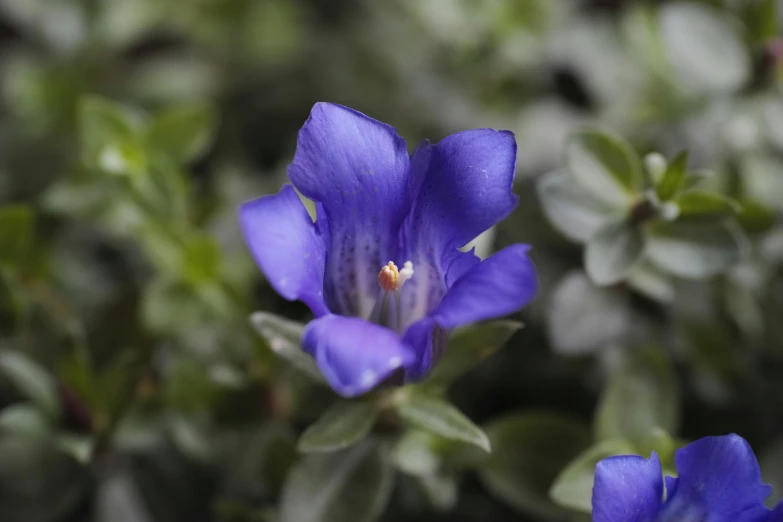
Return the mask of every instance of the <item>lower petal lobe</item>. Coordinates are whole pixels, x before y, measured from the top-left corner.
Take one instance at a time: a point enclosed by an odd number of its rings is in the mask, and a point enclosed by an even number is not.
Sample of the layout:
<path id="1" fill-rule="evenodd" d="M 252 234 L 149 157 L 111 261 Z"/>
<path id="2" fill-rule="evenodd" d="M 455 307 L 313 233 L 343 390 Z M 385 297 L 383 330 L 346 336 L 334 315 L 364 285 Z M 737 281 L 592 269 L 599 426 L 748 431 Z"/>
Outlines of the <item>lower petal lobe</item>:
<path id="1" fill-rule="evenodd" d="M 283 297 L 290 300 L 303 300 L 317 317 L 329 312 L 324 299 L 325 244 L 305 208 L 291 185 L 286 185 L 275 195 L 259 198 L 243 204 L 239 211 L 240 226 L 251 253 L 273 288 Z"/>
<path id="2" fill-rule="evenodd" d="M 330 314 L 315 320 L 308 324 L 303 335 L 303 346 L 306 352 L 314 357 L 319 368 L 333 389 L 342 396 L 351 397 L 363 394 L 376 386 L 398 370 L 413 363 L 416 357 L 412 348 L 401 340 L 396 333 L 382 326 L 368 322 L 360 318 L 339 316 Z"/>
<path id="3" fill-rule="evenodd" d="M 668 522 L 681 519 L 684 514 L 697 514 L 710 522 L 753 522 L 765 519 L 769 511 L 763 504 L 772 489 L 762 483 L 759 465 L 748 443 L 737 434 L 702 438 L 675 452 L 675 461 L 678 472 L 676 488 L 664 507 L 662 519 Z"/>
<path id="4" fill-rule="evenodd" d="M 652 522 L 657 520 L 662 501 L 663 489 L 663 482 L 661 466 L 657 455 L 653 452 L 649 460 L 639 456 L 620 456 L 607 458 L 599 462 L 596 467 L 592 500 L 592 522 Z"/>
<path id="5" fill-rule="evenodd" d="M 408 185 L 409 159 L 404 140 L 398 136 L 393 128 L 351 109 L 335 104 L 317 103 L 299 133 L 294 161 L 288 170 L 290 179 L 301 193 L 317 202 L 319 229 L 328 229 L 325 288 L 327 302 L 332 312 L 368 318 L 376 297 L 378 271 L 389 261 L 402 262 L 398 259 L 399 229 L 410 208 L 410 198 Z"/>

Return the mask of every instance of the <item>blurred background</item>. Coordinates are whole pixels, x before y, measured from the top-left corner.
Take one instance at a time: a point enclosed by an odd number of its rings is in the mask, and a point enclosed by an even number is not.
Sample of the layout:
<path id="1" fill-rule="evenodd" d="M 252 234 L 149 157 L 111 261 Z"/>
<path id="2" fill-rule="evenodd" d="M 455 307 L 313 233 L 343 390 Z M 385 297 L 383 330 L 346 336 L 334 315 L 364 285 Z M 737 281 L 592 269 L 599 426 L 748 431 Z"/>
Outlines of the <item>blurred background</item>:
<path id="1" fill-rule="evenodd" d="M 0 521 L 5 522 L 155 522 L 588 521 L 592 466 L 605 455 L 657 451 L 671 472 L 673 449 L 701 436 L 738 432 L 751 443 L 777 499 L 783 494 L 783 113 L 780 23 L 783 3 L 772 0 L 655 1 L 593 0 L 0 0 Z M 470 341 L 489 344 L 482 360 L 447 380 L 447 397 L 491 437 L 494 453 L 480 456 L 421 430 L 380 430 L 348 453 L 301 455 L 296 439 L 337 397 L 275 354 L 247 319 L 258 309 L 295 321 L 308 321 L 309 309 L 276 296 L 252 261 L 239 233 L 236 212 L 239 202 L 280 189 L 300 128 L 316 100 L 342 103 L 394 126 L 410 145 L 478 126 L 513 130 L 519 146 L 515 191 L 521 198 L 517 211 L 476 243 L 482 257 L 512 242 L 531 243 L 540 281 L 540 295 L 520 316 L 525 328 Z M 628 141 L 639 153 L 651 173 L 686 149 L 693 179 L 742 206 L 729 225 L 667 236 L 619 283 L 599 286 L 585 271 L 582 250 L 602 206 L 579 190 L 558 185 L 568 135 L 586 124 L 599 126 Z"/>

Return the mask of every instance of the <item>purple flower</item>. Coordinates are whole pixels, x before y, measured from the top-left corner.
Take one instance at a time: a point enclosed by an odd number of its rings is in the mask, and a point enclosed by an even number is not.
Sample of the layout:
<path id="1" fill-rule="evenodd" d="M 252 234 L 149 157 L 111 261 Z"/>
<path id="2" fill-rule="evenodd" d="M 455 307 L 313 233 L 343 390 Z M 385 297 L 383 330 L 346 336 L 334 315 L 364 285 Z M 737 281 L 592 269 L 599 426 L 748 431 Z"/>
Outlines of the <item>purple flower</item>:
<path id="1" fill-rule="evenodd" d="M 286 299 L 304 301 L 316 316 L 303 333 L 303 347 L 314 359 L 331 386 L 344 397 L 362 394 L 390 377 L 412 381 L 426 376 L 445 348 L 448 331 L 458 326 L 511 313 L 523 307 L 536 293 L 535 272 L 524 245 L 513 245 L 482 261 L 472 252 L 458 250 L 481 233 L 506 217 L 518 203 L 512 191 L 517 148 L 512 132 L 480 129 L 456 133 L 433 145 L 426 140 L 411 157 L 395 129 L 351 109 L 335 104 L 317 103 L 299 133 L 295 157 L 287 172 L 291 182 L 304 196 L 316 202 L 317 218 L 314 224 L 291 186 L 285 185 L 278 194 L 247 202 L 240 208 L 240 224 L 252 254 L 275 290 Z"/>
<path id="2" fill-rule="evenodd" d="M 737 434 L 717 437 L 707 437 L 694 442 L 676 452 L 675 457 L 678 478 L 665 477 L 666 500 L 663 500 L 664 484 L 660 461 L 654 451 L 649 459 L 637 456 L 621 456 L 604 459 L 597 465 L 592 500 L 593 522 L 783 522 L 783 501 L 772 512 L 763 504 L 772 487 L 762 484 L 759 465 L 748 443 Z"/>

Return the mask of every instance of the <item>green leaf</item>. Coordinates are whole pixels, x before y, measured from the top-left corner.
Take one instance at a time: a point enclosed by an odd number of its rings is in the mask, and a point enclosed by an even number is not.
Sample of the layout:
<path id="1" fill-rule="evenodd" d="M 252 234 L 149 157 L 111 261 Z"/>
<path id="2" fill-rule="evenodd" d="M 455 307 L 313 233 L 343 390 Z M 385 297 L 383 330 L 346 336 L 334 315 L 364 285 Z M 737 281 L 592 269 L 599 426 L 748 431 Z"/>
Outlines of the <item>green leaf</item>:
<path id="1" fill-rule="evenodd" d="M 397 410 L 402 420 L 413 426 L 448 439 L 474 444 L 487 452 L 491 452 L 491 447 L 485 433 L 454 406 L 442 399 L 412 391 L 405 401 L 397 405 Z"/>
<path id="2" fill-rule="evenodd" d="M 0 411 L 0 433 L 16 435 L 31 438 L 42 438 L 46 437 L 52 433 L 52 427 L 51 420 L 44 415 L 41 410 L 33 405 L 24 403 L 20 404 L 13 404 Z"/>
<path id="3" fill-rule="evenodd" d="M 687 170 L 687 165 L 688 151 L 683 151 L 674 158 L 668 165 L 661 179 L 657 184 L 655 188 L 658 196 L 661 201 L 667 201 L 673 197 L 682 187 L 685 181 Z"/>
<path id="4" fill-rule="evenodd" d="M 565 355 L 578 355 L 588 353 L 601 348 L 619 339 L 626 334 L 630 326 L 629 304 L 625 294 L 615 289 L 597 287 L 580 271 L 575 271 L 566 275 L 552 291 L 550 311 L 547 317 L 547 327 L 551 342 L 556 352 Z"/>
<path id="5" fill-rule="evenodd" d="M 211 104 L 195 102 L 166 109 L 156 115 L 152 120 L 146 136 L 147 143 L 150 147 L 163 153 L 179 164 L 194 160 L 204 153 L 206 148 L 212 141 L 217 125 L 217 112 Z"/>
<path id="6" fill-rule="evenodd" d="M 634 267 L 627 279 L 628 284 L 636 291 L 649 298 L 662 303 L 671 303 L 675 298 L 675 291 L 673 278 L 651 263 L 647 261 L 643 261 Z"/>
<path id="7" fill-rule="evenodd" d="M 679 393 L 678 384 L 674 370 L 664 353 L 658 350 L 648 349 L 636 352 L 623 368 L 613 374 L 601 397 L 597 408 L 594 428 L 598 440 L 616 439 L 620 438 L 637 442 L 645 440 L 655 429 L 662 429 L 669 433 L 676 433 L 679 420 Z"/>
<path id="8" fill-rule="evenodd" d="M 478 471 L 480 479 L 491 493 L 512 507 L 537 519 L 561 519 L 566 513 L 549 499 L 549 491 L 552 483 L 564 467 L 591 443 L 590 431 L 580 421 L 559 414 L 543 412 L 530 412 L 509 415 L 494 421 L 485 427 L 494 449 L 487 462 Z"/>
<path id="9" fill-rule="evenodd" d="M 434 449 L 435 441 L 435 436 L 428 432 L 415 429 L 408 429 L 398 440 L 393 451 L 393 460 L 398 469 L 410 475 L 419 476 L 433 476 L 438 472 L 440 465 L 440 457 Z"/>
<path id="10" fill-rule="evenodd" d="M 635 449 L 631 443 L 622 439 L 613 439 L 602 441 L 578 455 L 558 476 L 553 483 L 549 493 L 552 500 L 562 507 L 579 511 L 590 513 L 592 508 L 592 491 L 594 483 L 595 467 L 599 461 L 611 456 L 635 454 Z"/>
<path id="11" fill-rule="evenodd" d="M 653 152 L 644 156 L 643 161 L 645 173 L 646 172 L 651 183 L 655 184 L 659 184 L 664 177 L 669 167 L 668 162 L 664 156 L 657 152 Z"/>
<path id="12" fill-rule="evenodd" d="M 678 277 L 698 279 L 711 277 L 723 272 L 743 258 L 748 250 L 748 240 L 736 224 L 729 222 L 714 224 L 688 223 L 670 223 L 658 222 L 650 226 L 646 252 L 649 259 L 663 270 Z"/>
<path id="13" fill-rule="evenodd" d="M 298 449 L 303 452 L 330 452 L 340 450 L 355 444 L 366 437 L 376 422 L 379 412 L 372 403 L 364 401 L 346 401 L 340 400 L 333 405 L 313 424 L 307 428 L 298 441 Z"/>
<path id="14" fill-rule="evenodd" d="M 522 326 L 521 322 L 506 320 L 497 320 L 484 323 L 476 324 L 456 330 L 449 339 L 448 348 L 432 374 L 425 384 L 449 384 L 483 360 L 492 355 L 506 343 Z"/>
<path id="15" fill-rule="evenodd" d="M 740 161 L 740 170 L 743 189 L 745 196 L 771 209 L 783 212 L 783 177 L 781 173 L 783 169 L 783 162 L 772 154 L 753 153 L 744 155 Z"/>
<path id="16" fill-rule="evenodd" d="M 563 235 L 576 242 L 585 243 L 604 224 L 612 218 L 616 211 L 592 196 L 590 192 L 582 187 L 568 171 L 561 170 L 552 172 L 542 177 L 537 185 L 537 191 L 544 212 L 547 218 Z"/>
<path id="17" fill-rule="evenodd" d="M 735 91 L 744 85 L 751 73 L 751 59 L 735 25 L 714 8 L 692 2 L 665 4 L 659 11 L 659 23 L 662 41 L 667 55 L 682 85 L 695 93 L 725 93 Z"/>
<path id="18" fill-rule="evenodd" d="M 375 441 L 368 440 L 340 452 L 305 455 L 294 467 L 285 483 L 280 502 L 279 522 L 371 522 L 377 520 L 387 505 L 393 485 L 394 471 L 386 449 Z"/>
<path id="19" fill-rule="evenodd" d="M 779 19 L 778 14 L 778 4 L 777 0 L 756 0 L 747 3 L 745 16 L 749 30 L 755 42 L 762 44 L 767 43 L 768 40 L 775 38 L 778 34 Z"/>
<path id="20" fill-rule="evenodd" d="M 17 204 L 0 207 L 0 264 L 13 268 L 19 268 L 23 266 L 32 246 L 33 239 L 34 217 L 32 209 L 26 205 Z"/>
<path id="21" fill-rule="evenodd" d="M 728 216 L 737 214 L 741 209 L 738 203 L 730 198 L 717 193 L 698 190 L 688 190 L 677 195 L 673 201 L 677 206 L 679 211 L 677 219 L 693 221 L 697 220 L 702 221 L 719 221 Z"/>
<path id="22" fill-rule="evenodd" d="M 60 405 L 55 382 L 49 373 L 37 363 L 22 353 L 5 350 L 0 353 L 0 371 L 16 386 L 19 391 L 29 398 L 32 402 L 52 419 L 56 419 L 60 412 Z"/>
<path id="23" fill-rule="evenodd" d="M 318 382 L 325 383 L 325 380 L 311 357 L 301 350 L 301 336 L 305 325 L 265 312 L 257 312 L 252 314 L 250 319 L 254 328 L 266 341 L 269 346 L 277 355 L 286 360 L 293 366 Z"/>
<path id="24" fill-rule="evenodd" d="M 112 170 L 112 153 L 121 159 L 125 156 L 121 149 L 135 142 L 144 125 L 144 119 L 142 115 L 131 109 L 106 99 L 98 97 L 89 96 L 82 99 L 78 108 L 78 121 L 81 140 L 83 160 L 87 165 L 94 167 L 101 165 Z"/>
<path id="25" fill-rule="evenodd" d="M 585 251 L 584 260 L 586 272 L 594 283 L 601 286 L 613 284 L 623 280 L 641 259 L 645 248 L 645 239 L 639 227 L 625 221 L 606 223 L 590 240 Z"/>
<path id="26" fill-rule="evenodd" d="M 577 181 L 597 199 L 615 208 L 626 208 L 641 191 L 643 182 L 640 161 L 636 153 L 630 145 L 620 139 L 595 130 L 586 130 L 571 135 L 566 146 L 566 161 L 569 171 L 576 177 Z"/>

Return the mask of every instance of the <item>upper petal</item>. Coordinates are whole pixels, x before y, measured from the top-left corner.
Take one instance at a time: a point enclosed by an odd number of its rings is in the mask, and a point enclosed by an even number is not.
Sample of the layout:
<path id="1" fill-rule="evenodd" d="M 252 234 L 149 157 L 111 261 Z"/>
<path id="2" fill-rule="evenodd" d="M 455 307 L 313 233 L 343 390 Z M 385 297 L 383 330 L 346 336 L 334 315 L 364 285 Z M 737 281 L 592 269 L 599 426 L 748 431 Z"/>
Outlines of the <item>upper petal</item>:
<path id="1" fill-rule="evenodd" d="M 399 368 L 412 364 L 415 359 L 415 354 L 412 348 L 401 340 L 396 333 L 386 328 L 358 318 L 339 316 L 330 314 L 315 320 L 308 324 L 303 335 L 303 348 L 314 357 L 319 368 L 333 389 L 342 396 L 349 397 L 360 395 L 370 390 L 388 377 Z"/>
<path id="2" fill-rule="evenodd" d="M 769 510 L 763 505 L 772 488 L 762 483 L 759 465 L 748 443 L 740 436 L 732 434 L 724 436 L 702 438 L 677 451 L 675 455 L 675 461 L 678 472 L 677 484 L 673 495 L 667 499 L 663 513 L 666 520 L 679 518 L 685 514 L 702 516 L 712 522 L 733 522 L 763 520 Z"/>
<path id="3" fill-rule="evenodd" d="M 442 253 L 448 248 L 458 248 L 465 245 L 481 233 L 507 216 L 517 204 L 517 198 L 512 192 L 517 150 L 513 132 L 487 129 L 475 129 L 454 134 L 432 146 L 425 142 L 417 151 L 412 159 L 411 186 L 417 191 L 410 214 L 406 222 L 406 240 L 417 244 L 418 248 L 432 248 Z"/>
<path id="4" fill-rule="evenodd" d="M 528 245 L 516 244 L 505 248 L 471 268 L 451 286 L 432 315 L 436 322 L 444 328 L 450 329 L 467 324 L 508 314 L 520 309 L 533 298 L 537 290 L 535 267 L 527 255 Z"/>
<path id="5" fill-rule="evenodd" d="M 318 202 L 328 224 L 328 236 L 326 270 L 326 298 L 331 310 L 348 315 L 369 316 L 377 292 L 376 274 L 387 261 L 397 260 L 399 229 L 410 208 L 408 183 L 409 159 L 404 140 L 398 136 L 393 128 L 349 108 L 334 104 L 318 103 L 313 108 L 309 118 L 299 133 L 294 161 L 287 171 L 291 181 L 303 195 Z"/>
<path id="6" fill-rule="evenodd" d="M 293 188 L 286 184 L 278 194 L 256 199 L 243 204 L 239 211 L 240 228 L 255 260 L 276 292 L 288 300 L 303 300 L 317 317 L 329 312 L 324 300 L 323 290 L 324 286 L 325 246 L 322 238 L 317 232 L 313 222 Z"/>
<path id="7" fill-rule="evenodd" d="M 661 506 L 663 487 L 662 471 L 658 457 L 654 451 L 649 459 L 638 456 L 620 456 L 607 458 L 597 463 L 592 498 L 592 522 L 648 522 L 655 521 Z"/>

